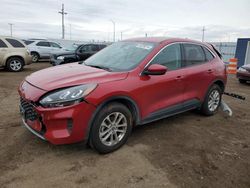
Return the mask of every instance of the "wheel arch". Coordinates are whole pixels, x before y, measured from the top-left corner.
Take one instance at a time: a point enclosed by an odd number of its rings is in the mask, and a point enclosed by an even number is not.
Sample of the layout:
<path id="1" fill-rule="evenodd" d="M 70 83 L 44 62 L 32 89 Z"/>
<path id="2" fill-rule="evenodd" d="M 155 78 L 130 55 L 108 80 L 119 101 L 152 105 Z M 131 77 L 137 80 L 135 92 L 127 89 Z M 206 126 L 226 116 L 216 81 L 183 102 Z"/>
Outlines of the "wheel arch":
<path id="1" fill-rule="evenodd" d="M 225 87 L 225 82 L 221 79 L 217 79 L 213 81 L 212 81 L 208 88 L 204 94 L 202 100 L 203 102 L 207 94 L 211 87 L 215 84 L 219 86 L 222 90 L 222 95 L 224 93 Z"/>
<path id="2" fill-rule="evenodd" d="M 36 51 L 32 51 L 29 53 L 33 54 L 31 53 L 36 53 L 40 59 L 40 54 Z"/>
<path id="3" fill-rule="evenodd" d="M 18 58 L 22 60 L 23 66 L 25 65 L 25 61 L 23 57 L 19 55 L 12 55 L 14 56 L 10 56 L 6 58 L 5 65 L 6 66 L 8 61 L 10 60 L 8 59 L 14 58 Z"/>
<path id="4" fill-rule="evenodd" d="M 122 104 L 126 106 L 131 112 L 133 120 L 133 125 L 137 125 L 140 121 L 140 112 L 139 108 L 137 104 L 134 100 L 127 96 L 114 96 L 107 99 L 103 102 L 97 106 L 97 108 L 93 114 L 88 124 L 88 125 L 85 136 L 85 140 L 88 141 L 91 130 L 92 125 L 96 116 L 100 111 L 103 107 L 113 102 L 117 102 Z"/>

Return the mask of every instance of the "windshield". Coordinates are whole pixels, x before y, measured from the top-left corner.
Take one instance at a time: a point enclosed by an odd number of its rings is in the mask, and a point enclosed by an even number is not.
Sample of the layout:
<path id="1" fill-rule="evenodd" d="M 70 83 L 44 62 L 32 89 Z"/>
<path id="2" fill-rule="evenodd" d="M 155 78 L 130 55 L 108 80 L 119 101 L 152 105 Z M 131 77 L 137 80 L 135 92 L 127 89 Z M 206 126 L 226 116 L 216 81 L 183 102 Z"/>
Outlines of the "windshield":
<path id="1" fill-rule="evenodd" d="M 143 42 L 118 42 L 102 50 L 85 61 L 85 65 L 97 67 L 104 67 L 112 71 L 126 71 L 130 70 L 134 68 L 152 51 L 155 46 L 155 43 Z"/>

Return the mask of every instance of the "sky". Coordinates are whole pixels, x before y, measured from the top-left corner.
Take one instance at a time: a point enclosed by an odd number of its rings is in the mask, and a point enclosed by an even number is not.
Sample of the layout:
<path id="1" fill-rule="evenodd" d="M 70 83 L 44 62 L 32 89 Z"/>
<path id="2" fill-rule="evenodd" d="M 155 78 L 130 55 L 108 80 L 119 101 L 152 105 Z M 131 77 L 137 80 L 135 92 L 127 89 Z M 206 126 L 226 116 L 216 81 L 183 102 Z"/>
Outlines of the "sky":
<path id="1" fill-rule="evenodd" d="M 13 36 L 26 39 L 29 38 L 51 38 L 58 39 L 62 37 L 61 20 L 61 15 L 59 12 L 63 2 L 67 13 L 65 17 L 65 39 L 80 40 L 113 41 L 113 21 L 115 22 L 116 40 L 137 37 L 151 36 L 160 36 L 188 38 L 198 40 L 202 40 L 202 28 L 205 27 L 205 41 L 210 42 L 233 42 L 242 37 L 250 37 L 250 0 L 154 0 L 58 0 L 0 0 L 1 9 L 0 14 L 0 35 L 10 35 L 10 27 L 9 23 L 13 23 Z"/>

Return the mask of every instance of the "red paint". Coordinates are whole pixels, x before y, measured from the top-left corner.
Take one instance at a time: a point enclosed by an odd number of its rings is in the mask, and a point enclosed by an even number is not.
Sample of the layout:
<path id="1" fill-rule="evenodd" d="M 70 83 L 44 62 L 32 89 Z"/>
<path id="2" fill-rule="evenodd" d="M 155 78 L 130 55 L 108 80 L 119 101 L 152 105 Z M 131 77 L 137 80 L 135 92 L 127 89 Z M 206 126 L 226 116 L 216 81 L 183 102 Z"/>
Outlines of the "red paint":
<path id="1" fill-rule="evenodd" d="M 99 105 L 110 98 L 118 96 L 127 96 L 135 102 L 140 112 L 139 119 L 142 120 L 148 116 L 152 112 L 195 98 L 203 101 L 209 86 L 216 80 L 220 80 L 226 83 L 226 76 L 225 67 L 221 59 L 217 57 L 211 62 L 191 67 L 186 67 L 173 71 L 168 71 L 162 75 L 145 75 L 141 74 L 148 63 L 162 48 L 168 44 L 175 42 L 190 42 L 205 45 L 213 51 L 210 45 L 185 39 L 140 38 L 126 41 L 145 41 L 158 43 L 154 50 L 133 70 L 126 72 L 108 72 L 104 70 L 93 68 L 76 63 L 53 67 L 36 72 L 27 77 L 24 85 L 20 84 L 19 93 L 25 100 L 38 103 L 40 97 L 49 91 L 60 88 L 89 83 L 97 83 L 98 85 L 95 90 L 90 93 L 84 100 L 87 101 L 68 107 L 44 108 L 38 105 L 35 109 L 41 118 L 46 128 L 46 132 L 44 136 L 47 140 L 54 144 L 65 144 L 77 142 L 85 139 L 88 135 L 87 129 L 91 118 Z M 67 129 L 67 122 L 70 118 L 73 122 L 73 128 L 71 132 Z M 151 68 L 155 71 L 162 70 L 162 66 L 155 65 Z M 32 123 L 27 122 L 32 128 L 39 130 L 39 125 L 34 126 Z"/>

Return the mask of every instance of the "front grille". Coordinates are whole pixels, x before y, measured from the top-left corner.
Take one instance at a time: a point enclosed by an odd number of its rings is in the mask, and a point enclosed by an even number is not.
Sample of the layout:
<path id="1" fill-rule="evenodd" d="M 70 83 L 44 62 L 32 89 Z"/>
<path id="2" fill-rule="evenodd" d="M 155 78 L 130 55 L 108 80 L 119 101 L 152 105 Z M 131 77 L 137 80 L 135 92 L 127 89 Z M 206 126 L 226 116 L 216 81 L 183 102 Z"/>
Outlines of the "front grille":
<path id="1" fill-rule="evenodd" d="M 34 121 L 38 118 L 38 114 L 37 113 L 34 109 L 33 105 L 22 98 L 20 98 L 20 105 L 21 109 L 20 109 L 23 115 L 25 120 L 29 120 Z"/>

